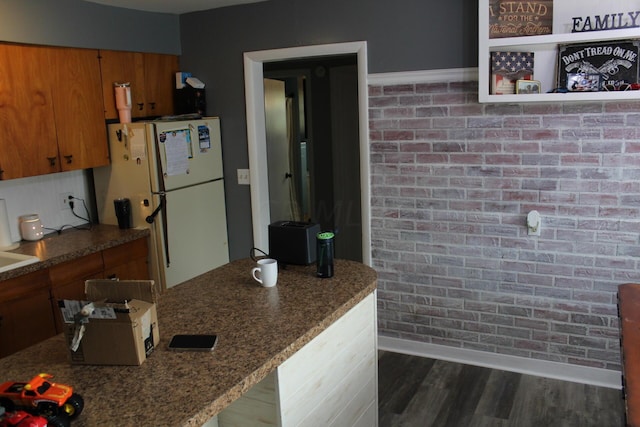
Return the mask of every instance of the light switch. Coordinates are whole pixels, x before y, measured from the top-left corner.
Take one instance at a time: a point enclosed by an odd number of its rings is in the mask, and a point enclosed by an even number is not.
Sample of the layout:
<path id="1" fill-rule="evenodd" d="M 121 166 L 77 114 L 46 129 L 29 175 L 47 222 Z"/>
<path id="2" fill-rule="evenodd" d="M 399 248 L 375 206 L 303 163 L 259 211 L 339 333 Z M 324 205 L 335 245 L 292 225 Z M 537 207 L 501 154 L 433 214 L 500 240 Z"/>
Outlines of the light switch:
<path id="1" fill-rule="evenodd" d="M 249 169 L 237 169 L 238 184 L 241 185 L 250 185 Z"/>

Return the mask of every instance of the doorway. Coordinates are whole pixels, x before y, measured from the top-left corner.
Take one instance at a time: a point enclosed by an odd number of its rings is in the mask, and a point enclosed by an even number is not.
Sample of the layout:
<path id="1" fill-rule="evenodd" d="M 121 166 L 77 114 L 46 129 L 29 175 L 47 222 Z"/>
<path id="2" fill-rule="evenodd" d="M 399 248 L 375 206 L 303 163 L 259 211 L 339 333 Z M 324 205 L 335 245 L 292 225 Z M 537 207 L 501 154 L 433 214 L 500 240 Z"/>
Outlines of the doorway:
<path id="1" fill-rule="evenodd" d="M 371 265 L 369 157 L 368 136 L 368 103 L 366 53 L 366 42 L 347 43 L 302 47 L 244 53 L 245 71 L 245 87 L 247 111 L 247 124 L 251 193 L 254 246 L 268 250 L 268 224 L 272 222 L 269 186 L 269 174 L 268 149 L 266 139 L 264 69 L 267 64 L 280 61 L 300 61 L 312 58 L 354 55 L 357 71 L 351 74 L 354 80 L 349 84 L 357 86 L 357 108 L 354 117 L 343 119 L 357 122 L 358 146 L 351 160 L 359 163 L 359 172 L 355 180 L 351 176 L 351 181 L 355 183 L 359 194 L 357 210 L 342 206 L 342 211 L 359 217 L 357 234 L 358 240 L 357 251 L 361 252 L 360 260 L 367 265 Z M 343 225 L 339 232 L 343 234 L 345 242 L 354 241 L 348 235 L 354 231 Z M 332 181 L 344 182 L 345 176 L 335 172 L 332 176 Z M 353 200 L 353 194 L 346 192 L 337 196 L 343 200 Z M 349 72 L 345 70 L 340 80 L 347 83 Z M 356 223 L 344 216 L 342 223 L 347 225 Z M 348 186 L 336 185 L 332 187 L 342 190 Z M 342 159 L 347 160 L 347 156 L 337 156 Z M 319 212 L 317 206 L 315 212 Z"/>
<path id="2" fill-rule="evenodd" d="M 322 229 L 336 232 L 335 254 L 337 258 L 362 261 L 362 247 L 361 200 L 359 176 L 360 163 L 359 151 L 357 71 L 357 58 L 355 54 L 264 63 L 264 80 L 270 213 L 272 222 L 281 220 L 319 223 Z"/>

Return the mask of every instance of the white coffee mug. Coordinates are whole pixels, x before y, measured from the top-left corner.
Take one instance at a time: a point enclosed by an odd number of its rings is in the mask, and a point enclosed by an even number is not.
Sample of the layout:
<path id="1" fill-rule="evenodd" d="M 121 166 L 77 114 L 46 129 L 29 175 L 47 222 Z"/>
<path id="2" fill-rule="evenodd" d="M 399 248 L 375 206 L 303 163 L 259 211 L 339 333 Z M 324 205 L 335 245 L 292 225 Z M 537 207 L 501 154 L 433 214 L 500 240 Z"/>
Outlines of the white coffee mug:
<path id="1" fill-rule="evenodd" d="M 258 266 L 253 268 L 251 272 L 252 275 L 255 280 L 262 284 L 263 287 L 271 287 L 275 286 L 277 282 L 278 270 L 277 260 L 268 258 L 257 260 Z"/>

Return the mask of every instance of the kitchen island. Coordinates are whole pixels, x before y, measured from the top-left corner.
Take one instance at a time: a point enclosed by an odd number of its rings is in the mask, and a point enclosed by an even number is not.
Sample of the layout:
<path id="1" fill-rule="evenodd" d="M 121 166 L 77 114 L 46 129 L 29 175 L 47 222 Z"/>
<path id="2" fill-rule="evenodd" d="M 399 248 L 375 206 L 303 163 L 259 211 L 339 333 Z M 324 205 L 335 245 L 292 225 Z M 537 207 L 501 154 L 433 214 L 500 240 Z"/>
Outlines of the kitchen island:
<path id="1" fill-rule="evenodd" d="M 158 305 L 159 343 L 147 360 L 140 366 L 71 366 L 62 334 L 0 360 L 0 380 L 25 380 L 40 372 L 55 374 L 54 381 L 73 385 L 85 400 L 85 410 L 72 426 L 118 425 L 123 426 L 199 426 L 206 423 L 223 426 L 234 423 L 238 425 L 274 425 L 377 425 L 377 353 L 375 304 L 376 274 L 374 270 L 357 262 L 337 260 L 333 279 L 315 278 L 315 266 L 290 266 L 280 270 L 277 286 L 263 289 L 249 276 L 254 261 L 246 259 L 232 262 L 170 289 L 160 295 Z M 169 338 L 178 333 L 215 333 L 220 337 L 214 352 L 172 352 L 167 349 Z"/>

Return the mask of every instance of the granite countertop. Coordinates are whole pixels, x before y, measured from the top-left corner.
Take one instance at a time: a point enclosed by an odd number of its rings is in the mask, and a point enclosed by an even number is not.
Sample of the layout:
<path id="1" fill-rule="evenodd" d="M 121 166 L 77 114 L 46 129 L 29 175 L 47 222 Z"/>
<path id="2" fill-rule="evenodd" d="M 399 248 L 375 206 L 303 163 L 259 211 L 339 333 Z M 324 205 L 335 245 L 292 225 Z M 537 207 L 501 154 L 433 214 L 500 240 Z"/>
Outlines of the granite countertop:
<path id="1" fill-rule="evenodd" d="M 8 252 L 37 256 L 41 260 L 39 262 L 4 272 L 0 272 L 0 281 L 12 278 L 71 260 L 132 241 L 150 234 L 149 228 L 141 228 L 121 229 L 113 225 L 99 225 L 93 224 L 90 229 L 75 228 L 65 230 L 60 233 L 52 233 L 37 241 L 22 241 L 19 247 Z"/>
<path id="2" fill-rule="evenodd" d="M 0 380 L 25 380 L 42 371 L 55 375 L 53 381 L 73 385 L 85 400 L 85 411 L 72 423 L 73 427 L 108 425 L 130 426 L 149 425 L 176 426 L 200 426 L 256 384 L 364 298 L 376 289 L 376 272 L 369 267 L 353 261 L 335 260 L 335 277 L 326 280 L 315 277 L 315 266 L 290 266 L 280 270 L 277 286 L 265 289 L 251 278 L 250 271 L 254 264 L 249 258 L 232 262 L 163 292 L 158 300 L 158 317 L 160 342 L 146 361 L 140 366 L 93 366 L 71 365 L 62 334 L 0 360 Z M 174 352 L 166 349 L 170 338 L 177 333 L 215 333 L 220 337 L 214 352 Z"/>

